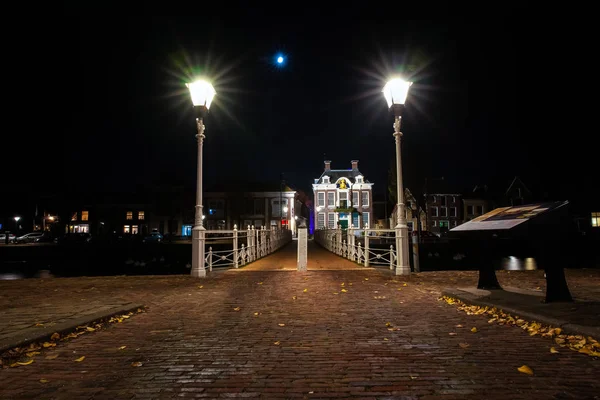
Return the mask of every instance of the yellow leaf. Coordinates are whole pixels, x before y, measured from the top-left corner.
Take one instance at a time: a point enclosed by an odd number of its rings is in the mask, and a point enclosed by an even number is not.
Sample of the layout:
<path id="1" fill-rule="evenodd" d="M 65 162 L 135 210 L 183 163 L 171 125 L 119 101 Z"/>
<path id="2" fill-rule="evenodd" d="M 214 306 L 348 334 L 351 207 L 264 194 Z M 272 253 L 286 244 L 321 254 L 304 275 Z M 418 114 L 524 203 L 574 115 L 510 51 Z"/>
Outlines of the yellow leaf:
<path id="1" fill-rule="evenodd" d="M 477 328 L 475 327 L 474 326 L 471 330 L 471 332 L 476 333 L 477 332 Z"/>
<path id="2" fill-rule="evenodd" d="M 350 283 L 349 282 L 349 286 L 352 286 L 354 284 Z"/>
<path id="3" fill-rule="evenodd" d="M 33 352 L 29 352 L 25 353 L 27 357 L 31 357 L 30 358 L 36 355 L 42 354 L 40 352 L 36 351 Z"/>
<path id="4" fill-rule="evenodd" d="M 388 341 L 388 338 L 385 338 L 382 340 L 387 341 Z"/>
<path id="5" fill-rule="evenodd" d="M 582 347 L 582 348 L 578 350 L 580 353 L 589 354 L 587 355 L 592 355 L 593 351 L 586 347 Z"/>
<path id="6" fill-rule="evenodd" d="M 459 343 L 459 346 L 464 349 L 468 348 L 470 345 L 467 343 Z"/>
<path id="7" fill-rule="evenodd" d="M 452 336 L 454 336 L 458 334 L 454 332 L 450 332 L 449 335 Z"/>
<path id="8" fill-rule="evenodd" d="M 403 289 L 399 288 L 396 290 L 400 291 Z"/>
<path id="9" fill-rule="evenodd" d="M 559 338 L 555 338 L 554 341 L 555 339 L 555 343 L 559 344 L 559 345 L 564 343 L 565 341 L 565 339 Z"/>
<path id="10" fill-rule="evenodd" d="M 240 311 L 242 309 L 239 307 L 237 307 L 232 310 L 236 311 Z"/>
<path id="11" fill-rule="evenodd" d="M 533 372 L 531 368 L 526 365 L 524 365 L 520 367 L 519 366 L 518 371 L 523 373 L 525 374 L 532 375 L 533 375 Z"/>
<path id="12" fill-rule="evenodd" d="M 90 327 L 86 327 L 86 330 L 90 332 L 94 331 L 97 329 Z"/>
<path id="13" fill-rule="evenodd" d="M 462 328 L 464 326 L 460 324 L 459 324 L 455 326 L 458 328 Z"/>
<path id="14" fill-rule="evenodd" d="M 203 288 L 203 285 L 199 285 L 198 288 L 201 289 Z"/>
<path id="15" fill-rule="evenodd" d="M 57 345 L 54 343 L 49 342 L 45 342 L 41 345 L 45 348 L 53 347 Z"/>
<path id="16" fill-rule="evenodd" d="M 341 283 L 341 286 L 345 286 L 345 283 Z"/>
<path id="17" fill-rule="evenodd" d="M 292 299 L 295 300 L 297 299 L 297 296 L 292 296 Z"/>
<path id="18" fill-rule="evenodd" d="M 122 346 L 118 348 L 118 350 L 122 350 L 126 348 L 126 346 Z"/>
<path id="19" fill-rule="evenodd" d="M 332 293 L 335 295 L 336 295 L 340 294 L 337 292 Z"/>
<path id="20" fill-rule="evenodd" d="M 72 361 L 78 362 L 82 362 L 85 358 L 85 356 L 83 356 L 79 358 Z"/>
<path id="21" fill-rule="evenodd" d="M 258 282 L 259 285 L 262 285 L 264 283 L 262 282 Z"/>
<path id="22" fill-rule="evenodd" d="M 406 287 L 407 285 L 407 283 L 405 283 L 402 285 Z"/>
<path id="23" fill-rule="evenodd" d="M 257 312 L 256 312 L 255 311 L 254 316 L 257 316 L 261 313 Z"/>
<path id="24" fill-rule="evenodd" d="M 133 367 L 139 367 L 143 365 L 142 362 L 134 362 L 130 365 Z"/>
<path id="25" fill-rule="evenodd" d="M 369 278 L 364 278 L 365 281 L 369 280 Z"/>
<path id="26" fill-rule="evenodd" d="M 280 345 L 281 342 L 279 341 L 277 341 L 272 344 L 276 345 Z"/>
<path id="27" fill-rule="evenodd" d="M 60 338 L 60 334 L 56 332 L 51 335 L 50 339 L 56 341 L 54 340 L 59 340 Z"/>
<path id="28" fill-rule="evenodd" d="M 286 325 L 283 323 L 279 323 L 278 326 L 283 327 Z"/>
<path id="29" fill-rule="evenodd" d="M 559 351 L 554 348 L 556 347 L 551 347 L 550 350 L 551 353 L 559 353 Z"/>
<path id="30" fill-rule="evenodd" d="M 53 354 L 46 356 L 45 359 L 52 360 L 52 359 L 56 359 L 58 356 L 58 354 Z"/>
<path id="31" fill-rule="evenodd" d="M 342 289 L 341 292 L 345 292 L 344 293 L 348 292 L 346 289 Z"/>
<path id="32" fill-rule="evenodd" d="M 38 327 L 42 327 L 45 325 L 42 323 L 36 323 L 35 326 Z"/>
<path id="33" fill-rule="evenodd" d="M 306 287 L 303 291 L 304 293 L 308 292 L 308 290 Z"/>
<path id="34" fill-rule="evenodd" d="M 16 362 L 17 365 L 24 366 L 32 364 L 35 361 L 32 359 L 29 360 L 24 362 Z"/>
<path id="35" fill-rule="evenodd" d="M 42 378 L 39 382 L 41 383 L 45 383 L 50 382 L 46 379 Z"/>
<path id="36" fill-rule="evenodd" d="M 385 326 L 388 327 L 392 326 L 392 323 L 390 322 L 386 322 Z"/>

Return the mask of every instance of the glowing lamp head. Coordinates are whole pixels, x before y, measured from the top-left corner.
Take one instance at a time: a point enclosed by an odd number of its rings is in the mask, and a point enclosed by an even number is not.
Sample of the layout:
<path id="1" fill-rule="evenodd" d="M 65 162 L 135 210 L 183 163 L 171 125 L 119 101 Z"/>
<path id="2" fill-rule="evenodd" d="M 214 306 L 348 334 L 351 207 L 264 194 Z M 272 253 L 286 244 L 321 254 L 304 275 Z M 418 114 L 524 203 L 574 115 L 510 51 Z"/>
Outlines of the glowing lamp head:
<path id="1" fill-rule="evenodd" d="M 401 78 L 395 78 L 388 81 L 384 87 L 382 91 L 390 109 L 393 105 L 404 105 L 406 100 L 409 88 L 412 84 L 412 82 L 408 82 Z"/>
<path id="2" fill-rule="evenodd" d="M 14 219 L 17 223 L 21 218 L 22 217 L 16 216 L 15 215 Z"/>
<path id="3" fill-rule="evenodd" d="M 189 88 L 192 100 L 193 105 L 196 107 L 204 107 L 208 110 L 216 93 L 212 85 L 208 81 L 200 79 L 185 85 Z"/>
<path id="4" fill-rule="evenodd" d="M 281 56 L 278 56 L 277 58 L 277 62 L 278 64 L 282 64 L 284 60 L 285 59 Z"/>

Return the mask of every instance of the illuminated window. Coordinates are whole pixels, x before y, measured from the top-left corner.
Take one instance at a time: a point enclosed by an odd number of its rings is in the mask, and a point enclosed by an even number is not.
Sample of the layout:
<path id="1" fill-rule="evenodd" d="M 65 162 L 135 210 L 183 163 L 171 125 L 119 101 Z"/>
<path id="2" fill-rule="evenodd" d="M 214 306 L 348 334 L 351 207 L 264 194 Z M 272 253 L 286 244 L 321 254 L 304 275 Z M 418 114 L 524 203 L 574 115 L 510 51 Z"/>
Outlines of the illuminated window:
<path id="1" fill-rule="evenodd" d="M 359 205 L 359 193 L 357 192 L 353 192 L 352 195 L 352 204 L 354 207 L 358 207 Z"/>
<path id="2" fill-rule="evenodd" d="M 335 227 L 335 213 L 328 213 L 328 228 L 330 229 L 334 229 Z"/>
<path id="3" fill-rule="evenodd" d="M 131 233 L 134 234 L 138 234 L 138 225 L 133 225 L 131 228 Z"/>
<path id="4" fill-rule="evenodd" d="M 323 192 L 318 192 L 318 206 L 323 207 L 325 206 L 325 193 Z"/>
<path id="5" fill-rule="evenodd" d="M 139 211 L 138 214 L 138 220 L 143 220 L 145 219 L 145 215 L 144 211 Z"/>
<path id="6" fill-rule="evenodd" d="M 130 230 L 130 226 L 128 225 L 124 225 L 124 229 L 123 231 L 124 233 L 128 233 L 132 232 Z"/>
<path id="7" fill-rule="evenodd" d="M 317 229 L 321 229 L 325 228 L 325 213 L 318 213 L 317 222 Z"/>
<path id="8" fill-rule="evenodd" d="M 81 214 L 81 220 L 84 221 L 88 221 L 89 214 L 88 211 L 82 211 Z"/>
<path id="9" fill-rule="evenodd" d="M 330 207 L 334 207 L 335 205 L 335 193 L 333 192 L 328 192 L 327 195 L 327 205 Z"/>
<path id="10" fill-rule="evenodd" d="M 364 227 L 368 227 L 370 222 L 369 219 L 369 213 L 365 212 L 362 215 L 363 225 Z"/>
<path id="11" fill-rule="evenodd" d="M 365 191 L 361 192 L 361 206 L 364 207 L 368 207 L 369 205 L 369 193 L 368 191 Z"/>
<path id="12" fill-rule="evenodd" d="M 600 227 L 600 212 L 592 212 L 591 215 L 591 223 L 592 227 Z"/>
<path id="13" fill-rule="evenodd" d="M 128 220 L 132 220 L 133 218 L 133 212 L 131 211 L 127 211 L 126 215 L 126 219 Z"/>
<path id="14" fill-rule="evenodd" d="M 71 220 L 72 221 L 77 221 L 77 212 L 76 212 L 72 215 Z"/>

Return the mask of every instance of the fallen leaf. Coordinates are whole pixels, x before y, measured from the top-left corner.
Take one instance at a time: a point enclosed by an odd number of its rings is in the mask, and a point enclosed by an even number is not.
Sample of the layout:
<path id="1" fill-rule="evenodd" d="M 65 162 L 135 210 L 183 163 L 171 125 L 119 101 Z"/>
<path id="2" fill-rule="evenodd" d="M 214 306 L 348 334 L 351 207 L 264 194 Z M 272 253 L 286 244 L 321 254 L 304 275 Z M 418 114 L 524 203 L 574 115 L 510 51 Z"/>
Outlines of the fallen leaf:
<path id="1" fill-rule="evenodd" d="M 255 311 L 254 316 L 257 316 L 261 313 L 257 312 L 256 312 Z"/>
<path id="2" fill-rule="evenodd" d="M 279 323 L 278 326 L 283 327 L 286 325 L 283 323 Z"/>
<path id="3" fill-rule="evenodd" d="M 85 356 L 83 356 L 79 358 L 72 361 L 78 362 L 82 362 L 85 358 Z"/>
<path id="4" fill-rule="evenodd" d="M 264 283 L 262 282 L 258 282 L 258 285 L 262 285 Z"/>
<path id="5" fill-rule="evenodd" d="M 452 336 L 454 336 L 458 334 L 454 332 L 450 332 L 449 335 Z"/>
<path id="6" fill-rule="evenodd" d="M 202 289 L 203 287 L 203 285 L 199 285 L 198 288 Z"/>
<path id="7" fill-rule="evenodd" d="M 364 278 L 365 281 L 369 280 L 369 278 Z"/>
<path id="8" fill-rule="evenodd" d="M 345 283 L 341 283 L 341 286 L 345 286 Z"/>
<path id="9" fill-rule="evenodd" d="M 477 332 L 477 328 L 475 327 L 474 326 L 471 330 L 471 332 L 476 333 Z"/>
<path id="10" fill-rule="evenodd" d="M 50 338 L 52 340 L 59 340 L 60 338 L 60 334 L 56 332 L 52 334 Z"/>
<path id="11" fill-rule="evenodd" d="M 559 351 L 554 348 L 556 347 L 551 347 L 550 350 L 551 353 L 559 353 Z"/>
<path id="12" fill-rule="evenodd" d="M 407 285 L 407 283 L 405 283 L 402 285 L 406 287 Z"/>
<path id="13" fill-rule="evenodd" d="M 520 367 L 519 366 L 518 371 L 523 373 L 525 374 L 532 375 L 533 375 L 533 372 L 531 368 L 526 365 L 524 365 Z"/>
<path id="14" fill-rule="evenodd" d="M 307 291 L 308 293 L 308 289 L 306 288 L 302 291 L 306 293 Z"/>
<path id="15" fill-rule="evenodd" d="M 354 284 L 350 283 L 349 282 L 349 286 L 352 286 Z"/>
<path id="16" fill-rule="evenodd" d="M 16 362 L 17 365 L 24 366 L 32 364 L 35 361 L 32 359 L 29 360 L 24 362 Z"/>
<path id="17" fill-rule="evenodd" d="M 297 296 L 292 296 L 292 299 L 295 300 L 297 299 Z"/>
<path id="18" fill-rule="evenodd" d="M 390 322 L 386 322 L 385 326 L 388 327 L 392 326 L 392 323 Z"/>
<path id="19" fill-rule="evenodd" d="M 388 341 L 388 338 L 385 338 L 382 340 L 387 341 Z"/>
<path id="20" fill-rule="evenodd" d="M 139 367 L 143 365 L 142 362 L 141 362 L 137 361 L 139 362 L 134 362 L 130 365 L 133 367 Z"/>
<path id="21" fill-rule="evenodd" d="M 335 295 L 336 295 L 340 294 L 337 292 L 332 293 Z"/>
<path id="22" fill-rule="evenodd" d="M 42 354 L 41 353 L 37 351 L 32 351 L 34 352 L 29 352 L 25 353 L 27 357 L 31 357 L 30 358 L 36 355 Z"/>
<path id="23" fill-rule="evenodd" d="M 279 341 L 277 341 L 272 344 L 276 345 L 280 345 L 281 342 Z"/>
<path id="24" fill-rule="evenodd" d="M 88 326 L 87 328 L 86 326 L 86 330 L 90 332 L 92 332 L 96 330 L 97 329 Z"/>
<path id="25" fill-rule="evenodd" d="M 232 310 L 236 311 L 240 311 L 242 309 L 239 307 L 237 307 Z"/>
<path id="26" fill-rule="evenodd" d="M 43 378 L 38 381 L 41 383 L 45 383 L 50 382 L 46 379 Z"/>
<path id="27" fill-rule="evenodd" d="M 470 344 L 466 343 L 459 343 L 459 346 L 464 349 L 468 348 L 469 346 L 470 348 Z"/>
<path id="28" fill-rule="evenodd" d="M 35 326 L 38 327 L 42 327 L 45 325 L 42 323 L 36 323 Z"/>
<path id="29" fill-rule="evenodd" d="M 460 324 L 459 324 L 455 326 L 458 328 L 462 328 L 464 326 Z"/>
<path id="30" fill-rule="evenodd" d="M 48 342 L 45 342 L 41 345 L 45 348 L 54 347 L 57 345 L 54 343 Z"/>
<path id="31" fill-rule="evenodd" d="M 346 289 L 342 289 L 341 292 L 345 292 L 344 293 L 348 292 Z"/>
<path id="32" fill-rule="evenodd" d="M 122 350 L 126 348 L 126 346 L 122 346 L 118 348 L 118 350 Z"/>
<path id="33" fill-rule="evenodd" d="M 58 357 L 58 353 L 56 354 L 52 354 L 45 357 L 45 359 L 52 360 L 52 359 L 56 359 Z"/>

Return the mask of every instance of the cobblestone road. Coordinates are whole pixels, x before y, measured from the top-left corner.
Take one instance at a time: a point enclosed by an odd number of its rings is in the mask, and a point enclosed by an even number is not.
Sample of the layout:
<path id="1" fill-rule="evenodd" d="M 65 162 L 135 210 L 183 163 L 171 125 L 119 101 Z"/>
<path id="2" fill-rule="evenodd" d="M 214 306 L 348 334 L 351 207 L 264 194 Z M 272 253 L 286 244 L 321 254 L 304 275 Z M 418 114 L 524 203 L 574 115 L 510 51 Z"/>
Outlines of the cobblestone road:
<path id="1" fill-rule="evenodd" d="M 182 276 L 140 277 L 78 278 L 0 282 L 0 311 L 10 307 L 28 310 L 27 319 L 38 320 L 33 311 L 40 302 L 51 302 L 59 313 L 74 303 L 122 300 L 145 303 L 148 311 L 97 332 L 90 332 L 33 357 L 33 364 L 0 370 L 0 399 L 34 398 L 39 399 L 221 398 L 244 397 L 280 398 L 449 399 L 600 399 L 600 360 L 565 349 L 556 354 L 550 353 L 551 339 L 532 337 L 517 327 L 489 325 L 485 316 L 468 315 L 439 300 L 439 289 L 451 285 L 475 285 L 476 272 L 443 272 L 394 277 L 384 270 L 359 270 L 323 270 L 306 272 L 234 271 L 215 274 L 203 281 Z M 595 298 L 600 277 L 598 271 L 567 271 L 573 294 L 581 298 Z M 498 273 L 501 284 L 543 290 L 543 271 Z M 533 377 L 516 370 L 524 364 L 534 369 Z M 2 312 L 0 324 L 7 322 Z"/>

